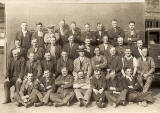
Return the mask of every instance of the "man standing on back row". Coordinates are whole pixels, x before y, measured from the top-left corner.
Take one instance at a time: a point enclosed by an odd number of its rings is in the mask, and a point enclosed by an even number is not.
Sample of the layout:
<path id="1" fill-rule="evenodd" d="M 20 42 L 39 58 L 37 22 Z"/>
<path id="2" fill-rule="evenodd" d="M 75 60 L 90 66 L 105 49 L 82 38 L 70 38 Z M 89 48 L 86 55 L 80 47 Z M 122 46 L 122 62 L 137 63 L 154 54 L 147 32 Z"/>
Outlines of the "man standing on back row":
<path id="1" fill-rule="evenodd" d="M 114 19 L 112 21 L 112 29 L 111 27 L 108 31 L 109 39 L 109 43 L 110 41 L 111 45 L 116 46 L 117 42 L 117 38 L 120 37 L 118 36 L 125 37 L 125 33 L 124 33 L 123 29 L 117 26 L 117 21 L 118 20 Z"/>
<path id="2" fill-rule="evenodd" d="M 18 31 L 16 35 L 16 40 L 20 40 L 21 44 L 21 47 L 26 49 L 27 50 L 30 48 L 31 44 L 31 35 L 32 35 L 30 31 L 29 32 L 27 28 L 28 26 L 26 22 L 22 22 L 21 25 L 21 31 Z"/>

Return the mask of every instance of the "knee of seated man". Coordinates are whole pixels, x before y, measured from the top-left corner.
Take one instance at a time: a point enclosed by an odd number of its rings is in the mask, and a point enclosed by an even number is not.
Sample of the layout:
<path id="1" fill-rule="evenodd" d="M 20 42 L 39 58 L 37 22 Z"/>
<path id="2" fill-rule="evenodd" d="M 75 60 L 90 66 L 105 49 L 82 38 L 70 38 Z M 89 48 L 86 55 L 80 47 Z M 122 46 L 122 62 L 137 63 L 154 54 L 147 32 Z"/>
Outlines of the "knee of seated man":
<path id="1" fill-rule="evenodd" d="M 148 78 L 147 76 L 147 81 L 152 81 L 153 79 L 152 75 L 151 77 L 150 75 Z"/>

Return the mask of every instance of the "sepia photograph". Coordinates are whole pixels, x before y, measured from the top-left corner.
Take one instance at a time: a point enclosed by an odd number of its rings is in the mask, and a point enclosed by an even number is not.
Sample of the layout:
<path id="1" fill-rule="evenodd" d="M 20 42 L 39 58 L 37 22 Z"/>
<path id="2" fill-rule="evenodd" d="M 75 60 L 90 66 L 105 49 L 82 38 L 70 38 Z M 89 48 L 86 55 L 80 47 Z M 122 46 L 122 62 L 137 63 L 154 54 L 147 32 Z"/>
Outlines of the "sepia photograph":
<path id="1" fill-rule="evenodd" d="M 160 113 L 160 100 L 160 0 L 0 0 L 0 113 L 112 113 Z"/>

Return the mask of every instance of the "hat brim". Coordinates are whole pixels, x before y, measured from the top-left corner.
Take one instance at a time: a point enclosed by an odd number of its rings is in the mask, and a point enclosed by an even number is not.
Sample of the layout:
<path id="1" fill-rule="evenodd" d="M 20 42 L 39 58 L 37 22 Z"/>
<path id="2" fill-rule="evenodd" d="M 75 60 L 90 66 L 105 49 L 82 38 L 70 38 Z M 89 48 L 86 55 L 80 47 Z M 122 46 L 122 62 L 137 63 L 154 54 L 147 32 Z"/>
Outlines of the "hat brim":
<path id="1" fill-rule="evenodd" d="M 78 52 L 85 52 L 85 50 L 75 50 Z"/>
<path id="2" fill-rule="evenodd" d="M 50 26 L 48 27 L 46 28 L 48 29 L 54 29 L 54 26 Z"/>

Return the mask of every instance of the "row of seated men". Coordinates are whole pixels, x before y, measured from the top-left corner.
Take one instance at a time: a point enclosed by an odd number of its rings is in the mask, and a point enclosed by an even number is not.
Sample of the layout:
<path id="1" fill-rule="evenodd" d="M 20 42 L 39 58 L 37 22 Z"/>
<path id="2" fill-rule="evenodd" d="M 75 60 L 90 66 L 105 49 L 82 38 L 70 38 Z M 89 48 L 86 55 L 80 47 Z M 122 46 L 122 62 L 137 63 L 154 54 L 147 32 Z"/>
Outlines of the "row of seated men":
<path id="1" fill-rule="evenodd" d="M 128 37 L 129 43 L 125 44 L 124 42 L 125 38 L 119 35 L 112 41 L 111 40 L 112 38 L 107 34 L 103 35 L 101 39 L 103 41 L 99 44 L 93 43 L 92 39 L 87 36 L 82 43 L 77 43 L 74 34 L 69 34 L 67 38 L 68 41 L 65 44 L 63 40 L 65 38 L 59 34 L 62 34 L 61 31 L 57 34 L 53 33 L 46 38 L 39 35 L 44 34 L 38 30 L 33 34 L 30 40 L 28 34 L 27 36 L 28 31 L 25 32 L 22 30 L 27 28 L 26 23 L 22 23 L 22 28 L 21 35 L 18 31 L 15 41 L 14 39 L 15 46 L 9 54 L 9 57 L 5 82 L 4 84 L 5 98 L 6 99 L 4 103 L 11 103 L 10 94 L 10 88 L 15 85 L 15 100 L 18 106 L 23 105 L 27 107 L 33 105 L 37 106 L 44 105 L 50 105 L 55 104 L 55 106 L 70 105 L 73 101 L 76 96 L 80 106 L 88 106 L 90 102 L 90 98 L 93 96 L 96 101 L 97 107 L 105 107 L 106 102 L 114 106 L 116 106 L 120 104 L 125 105 L 127 101 L 135 101 L 146 106 L 148 102 L 153 103 L 153 99 L 149 90 L 151 85 L 155 68 L 154 60 L 148 56 L 148 52 L 147 48 L 143 48 L 143 41 L 137 38 L 136 40 L 132 42 L 133 37 Z M 37 28 L 41 28 L 42 24 L 37 24 Z M 48 30 L 54 27 L 53 26 L 49 26 Z M 40 44 L 43 39 L 44 43 Z M 116 29 L 114 34 L 118 32 Z M 59 23 L 64 23 L 64 20 Z M 112 22 L 116 22 L 114 19 Z M 44 42 L 47 39 L 48 42 Z M 121 82 L 124 80 L 126 82 Z"/>
<path id="2" fill-rule="evenodd" d="M 31 52 L 27 54 L 29 59 L 27 62 L 23 57 L 19 57 L 19 51 L 16 49 L 12 50 L 12 57 L 10 60 L 8 65 L 6 79 L 4 85 L 6 100 L 5 104 L 10 102 L 10 87 L 15 86 L 15 98 L 18 106 L 21 104 L 27 107 L 33 105 L 37 106 L 45 104 L 50 105 L 55 103 L 55 106 L 70 105 L 74 96 L 76 96 L 80 106 L 84 105 L 88 106 L 92 94 L 96 102 L 98 107 L 105 107 L 105 98 L 100 98 L 102 97 L 101 93 L 105 91 L 105 96 L 109 104 L 116 106 L 120 104 L 125 104 L 126 101 L 132 101 L 141 102 L 146 105 L 148 101 L 149 102 L 153 103 L 153 99 L 150 92 L 148 91 L 151 85 L 153 77 L 153 73 L 155 69 L 155 65 L 153 59 L 147 55 L 147 48 L 142 48 L 142 57 L 139 57 L 138 60 L 132 56 L 130 48 L 126 48 L 125 52 L 123 57 L 117 56 L 115 47 L 110 47 L 110 56 L 107 58 L 103 55 L 100 54 L 100 48 L 98 47 L 95 48 L 95 56 L 91 58 L 91 59 L 85 56 L 85 49 L 81 45 L 77 51 L 80 56 L 73 61 L 69 59 L 66 51 L 62 51 L 62 57 L 58 59 L 57 66 L 51 59 L 51 52 L 45 52 L 45 59 L 41 61 L 36 59 L 35 53 Z M 127 95 L 130 91 L 131 97 Z M 127 77 L 127 72 L 130 73 Z M 57 67 L 57 70 L 53 69 Z M 122 82 L 123 79 L 126 82 Z M 126 94 L 125 98 L 123 94 Z M 121 96 L 121 91 L 123 92 Z M 45 75 L 47 76 L 45 79 Z M 56 71 L 59 70 L 60 72 Z"/>

